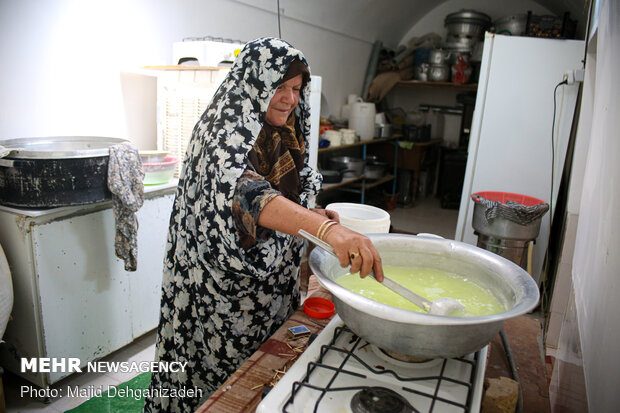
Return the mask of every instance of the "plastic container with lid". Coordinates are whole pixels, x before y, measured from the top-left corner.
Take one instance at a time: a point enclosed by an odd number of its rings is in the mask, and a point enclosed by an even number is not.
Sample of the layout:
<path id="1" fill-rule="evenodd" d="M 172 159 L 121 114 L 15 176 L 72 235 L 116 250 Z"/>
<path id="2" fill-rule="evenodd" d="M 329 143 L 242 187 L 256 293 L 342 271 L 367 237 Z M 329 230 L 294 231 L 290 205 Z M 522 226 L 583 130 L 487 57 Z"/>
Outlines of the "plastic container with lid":
<path id="1" fill-rule="evenodd" d="M 170 154 L 166 151 L 150 150 L 139 150 L 139 154 L 143 163 L 144 164 L 148 164 L 165 162 L 166 157 Z"/>
<path id="2" fill-rule="evenodd" d="M 170 156 L 166 156 L 164 162 L 148 163 L 143 163 L 145 175 L 143 182 L 144 185 L 156 185 L 168 183 L 174 175 L 175 167 L 178 162 L 178 158 Z"/>
<path id="3" fill-rule="evenodd" d="M 339 214 L 340 224 L 352 230 L 363 234 L 380 233 L 389 233 L 390 225 L 390 217 L 389 213 L 382 209 L 368 205 L 352 203 L 333 203 L 328 205 L 325 209 L 334 211 Z"/>
<path id="4" fill-rule="evenodd" d="M 351 111 L 349 121 L 349 128 L 354 129 L 360 137 L 361 141 L 373 139 L 375 130 L 375 121 L 376 111 L 374 103 L 366 102 L 356 102 L 351 105 Z"/>

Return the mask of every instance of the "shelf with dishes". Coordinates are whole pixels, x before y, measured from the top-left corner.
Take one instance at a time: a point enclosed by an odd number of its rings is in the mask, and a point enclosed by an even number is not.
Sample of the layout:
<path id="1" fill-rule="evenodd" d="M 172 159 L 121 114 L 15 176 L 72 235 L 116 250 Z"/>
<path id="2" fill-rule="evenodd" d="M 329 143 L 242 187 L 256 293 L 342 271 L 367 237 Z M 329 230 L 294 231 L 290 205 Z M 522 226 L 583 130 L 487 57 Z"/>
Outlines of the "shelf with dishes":
<path id="1" fill-rule="evenodd" d="M 385 169 L 379 173 L 375 170 L 369 170 L 368 166 L 373 165 L 366 162 L 374 156 L 367 154 L 368 147 L 377 144 L 393 144 L 393 148 L 394 156 L 396 156 L 397 143 L 399 136 L 394 134 L 392 137 L 377 138 L 360 141 L 350 144 L 346 144 L 319 149 L 318 152 L 325 164 L 335 157 L 340 158 L 350 158 L 347 160 L 343 159 L 342 162 L 353 162 L 353 166 L 348 168 L 346 163 L 338 166 L 330 164 L 330 173 L 334 170 L 352 169 L 346 173 L 340 182 L 326 183 L 323 184 L 322 191 L 326 191 L 336 189 L 348 192 L 360 193 L 360 203 L 365 203 L 365 192 L 380 185 L 393 181 L 394 183 L 392 190 L 393 194 L 395 191 L 397 169 L 395 167 L 392 173 L 389 169 L 389 165 L 383 162 Z M 340 157 L 336 155 L 337 151 L 344 150 L 345 153 L 355 152 L 356 148 L 361 151 L 359 158 L 347 156 Z M 358 175 L 354 177 L 348 177 L 347 175 L 353 173 Z M 359 166 L 359 162 L 363 162 L 364 166 Z M 332 157 L 326 156 L 333 153 Z"/>
<path id="2" fill-rule="evenodd" d="M 384 183 L 386 183 L 396 179 L 396 175 L 389 174 L 382 177 L 378 179 L 370 180 L 366 179 L 364 183 L 361 183 L 357 182 L 352 184 L 351 187 L 357 189 L 361 189 L 363 184 L 366 190 L 371 189 Z"/>
<path id="3" fill-rule="evenodd" d="M 344 144 L 336 146 L 332 146 L 324 148 L 319 148 L 318 151 L 319 154 L 332 151 L 345 149 L 349 148 L 362 146 L 370 144 L 374 144 L 384 142 L 392 141 L 398 138 L 395 134 L 394 136 L 383 138 L 378 138 L 360 141 L 350 144 Z"/>
<path id="4" fill-rule="evenodd" d="M 465 90 L 477 90 L 479 84 L 475 83 L 467 83 L 463 84 L 450 82 L 430 81 L 408 80 L 406 81 L 399 81 L 397 84 L 398 87 L 413 88 L 423 88 L 442 89 Z"/>
<path id="5" fill-rule="evenodd" d="M 213 71 L 228 70 L 231 68 L 227 66 L 207 66 L 185 65 L 148 65 L 146 66 L 142 66 L 142 69 L 150 70 L 171 71 Z"/>
<path id="6" fill-rule="evenodd" d="M 346 178 L 341 181 L 342 182 L 332 183 L 324 183 L 322 187 L 322 191 L 326 191 L 328 190 L 341 188 L 355 183 L 359 183 L 361 180 L 365 179 L 364 175 L 360 175 L 360 176 L 350 178 Z"/>
<path id="7" fill-rule="evenodd" d="M 333 189 L 341 188 L 349 186 L 349 187 L 355 189 L 357 193 L 363 187 L 367 190 L 375 187 L 384 183 L 389 182 L 396 179 L 396 175 L 392 175 L 390 174 L 377 179 L 372 180 L 367 178 L 363 175 L 356 177 L 350 178 L 346 178 L 342 181 L 338 183 L 329 183 L 323 184 L 322 190 L 325 191 Z"/>

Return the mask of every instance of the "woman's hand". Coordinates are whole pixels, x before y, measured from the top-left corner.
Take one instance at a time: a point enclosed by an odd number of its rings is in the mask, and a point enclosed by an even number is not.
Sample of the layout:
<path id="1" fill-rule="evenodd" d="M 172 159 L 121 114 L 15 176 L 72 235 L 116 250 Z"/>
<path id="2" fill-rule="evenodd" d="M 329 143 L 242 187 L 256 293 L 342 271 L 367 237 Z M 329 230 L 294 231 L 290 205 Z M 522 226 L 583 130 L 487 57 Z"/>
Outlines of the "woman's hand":
<path id="1" fill-rule="evenodd" d="M 312 208 L 311 210 L 334 221 L 339 223 L 340 222 L 339 218 L 339 214 L 335 211 L 322 209 L 323 208 Z"/>
<path id="2" fill-rule="evenodd" d="M 383 270 L 380 255 L 369 238 L 363 235 L 339 225 L 332 226 L 323 239 L 333 247 L 342 267 L 351 266 L 350 273 L 355 273 L 359 271 L 362 278 L 366 277 L 374 269 L 375 278 L 381 283 L 383 280 Z"/>
<path id="3" fill-rule="evenodd" d="M 298 236 L 299 229 L 303 229 L 308 232 L 317 236 L 323 225 L 327 224 L 326 217 L 339 223 L 339 215 L 334 211 L 319 209 L 309 210 L 293 202 L 279 194 L 265 205 L 258 218 L 258 224 L 264 227 Z M 333 247 L 342 267 L 347 267 L 350 263 L 352 273 L 360 272 L 361 277 L 365 277 L 373 270 L 378 281 L 383 282 L 383 270 L 379 254 L 368 237 L 333 223 L 327 230 L 326 234 L 320 236 Z"/>

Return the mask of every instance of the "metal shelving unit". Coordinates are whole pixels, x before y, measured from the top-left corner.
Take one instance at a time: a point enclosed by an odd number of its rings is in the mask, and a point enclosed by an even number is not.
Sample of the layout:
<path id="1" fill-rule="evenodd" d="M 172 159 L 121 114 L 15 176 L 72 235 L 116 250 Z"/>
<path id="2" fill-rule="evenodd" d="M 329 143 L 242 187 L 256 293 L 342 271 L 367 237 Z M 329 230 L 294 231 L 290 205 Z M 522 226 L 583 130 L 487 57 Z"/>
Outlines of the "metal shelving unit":
<path id="1" fill-rule="evenodd" d="M 414 88 L 446 89 L 461 90 L 477 90 L 478 84 L 476 83 L 469 83 L 463 84 L 448 82 L 435 82 L 427 81 L 409 80 L 407 81 L 400 81 L 397 83 L 397 87 Z"/>
<path id="2" fill-rule="evenodd" d="M 361 198 L 360 203 L 365 204 L 365 191 L 387 182 L 393 181 L 392 194 L 396 194 L 396 183 L 398 159 L 398 143 L 399 135 L 395 135 L 385 138 L 379 138 L 361 141 L 351 144 L 342 145 L 333 147 L 322 148 L 318 150 L 319 155 L 349 148 L 362 146 L 362 159 L 366 160 L 367 156 L 367 146 L 379 143 L 389 142 L 393 142 L 394 146 L 394 167 L 393 174 L 385 176 L 379 179 L 370 181 L 363 175 L 353 178 L 344 180 L 338 183 L 325 184 L 321 190 L 324 191 L 335 189 L 357 193 L 360 193 Z"/>

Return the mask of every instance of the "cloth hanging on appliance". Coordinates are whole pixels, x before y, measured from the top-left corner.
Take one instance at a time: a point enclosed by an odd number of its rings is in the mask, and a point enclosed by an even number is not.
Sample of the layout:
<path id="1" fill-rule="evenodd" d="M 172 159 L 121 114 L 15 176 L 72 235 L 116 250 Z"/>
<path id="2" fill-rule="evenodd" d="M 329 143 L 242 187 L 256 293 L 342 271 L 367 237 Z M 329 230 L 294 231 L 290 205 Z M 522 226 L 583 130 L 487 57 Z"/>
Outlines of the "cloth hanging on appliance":
<path id="1" fill-rule="evenodd" d="M 549 209 L 549 203 L 542 203 L 537 205 L 529 206 L 522 205 L 514 201 L 506 201 L 506 203 L 486 199 L 478 194 L 472 194 L 472 198 L 477 202 L 480 202 L 485 208 L 484 214 L 489 223 L 498 218 L 503 218 L 522 225 L 527 225 L 542 217 Z"/>
<path id="2" fill-rule="evenodd" d="M 137 243 L 138 220 L 136 214 L 144 202 L 144 188 L 143 184 L 144 174 L 142 162 L 137 150 L 130 143 L 123 143 L 109 147 L 108 180 L 108 187 L 112 194 L 115 223 L 115 252 L 117 257 L 125 261 L 125 271 L 137 271 L 137 256 L 138 252 Z"/>

